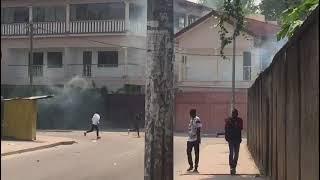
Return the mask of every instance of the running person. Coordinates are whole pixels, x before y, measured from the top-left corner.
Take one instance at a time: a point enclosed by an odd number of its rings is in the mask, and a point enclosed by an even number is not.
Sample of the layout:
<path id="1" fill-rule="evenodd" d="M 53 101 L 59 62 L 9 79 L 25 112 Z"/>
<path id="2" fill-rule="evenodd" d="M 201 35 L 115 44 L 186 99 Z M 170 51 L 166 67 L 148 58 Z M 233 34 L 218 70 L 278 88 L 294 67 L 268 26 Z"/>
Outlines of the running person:
<path id="1" fill-rule="evenodd" d="M 93 116 L 92 118 L 92 122 L 91 129 L 85 132 L 84 131 L 84 135 L 85 137 L 87 133 L 95 131 L 93 130 L 95 129 L 96 130 L 97 138 L 98 139 L 102 138 L 99 136 L 99 127 L 98 127 L 100 119 L 100 115 L 96 112 Z"/>

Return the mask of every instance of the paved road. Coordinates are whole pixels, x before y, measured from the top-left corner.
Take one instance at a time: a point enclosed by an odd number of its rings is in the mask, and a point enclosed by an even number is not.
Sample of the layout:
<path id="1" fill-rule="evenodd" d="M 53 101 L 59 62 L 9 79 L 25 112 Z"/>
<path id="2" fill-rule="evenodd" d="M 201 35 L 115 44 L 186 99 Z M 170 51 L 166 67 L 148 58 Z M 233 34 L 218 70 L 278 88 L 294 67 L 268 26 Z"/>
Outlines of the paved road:
<path id="1" fill-rule="evenodd" d="M 1 179 L 8 180 L 68 180 L 85 180 L 89 179 L 100 180 L 138 180 L 143 179 L 144 161 L 144 138 L 136 138 L 133 133 L 128 136 L 126 132 L 108 132 L 102 133 L 102 139 L 98 141 L 94 140 L 96 134 L 90 134 L 85 138 L 81 132 L 59 132 L 57 133 L 52 132 L 41 134 L 52 135 L 75 138 L 78 143 L 73 145 L 60 146 L 53 148 L 21 154 L 4 157 L 1 158 Z M 177 137 L 175 140 L 175 162 L 185 162 L 185 137 Z"/>
<path id="2" fill-rule="evenodd" d="M 136 138 L 133 133 L 128 136 L 126 132 L 103 132 L 101 140 L 95 142 L 95 134 L 90 134 L 84 137 L 82 132 L 76 131 L 71 132 L 49 132 L 41 134 L 47 135 L 60 136 L 73 138 L 79 143 L 71 145 L 60 146 L 43 150 L 14 155 L 5 157 L 1 157 L 1 179 L 8 180 L 95 180 L 143 180 L 144 160 L 144 138 Z M 182 136 L 176 136 L 174 140 L 174 148 L 175 177 L 178 177 L 187 167 L 185 147 L 186 147 L 186 137 Z M 201 148 L 204 148 L 213 141 L 209 138 L 203 138 Z"/>

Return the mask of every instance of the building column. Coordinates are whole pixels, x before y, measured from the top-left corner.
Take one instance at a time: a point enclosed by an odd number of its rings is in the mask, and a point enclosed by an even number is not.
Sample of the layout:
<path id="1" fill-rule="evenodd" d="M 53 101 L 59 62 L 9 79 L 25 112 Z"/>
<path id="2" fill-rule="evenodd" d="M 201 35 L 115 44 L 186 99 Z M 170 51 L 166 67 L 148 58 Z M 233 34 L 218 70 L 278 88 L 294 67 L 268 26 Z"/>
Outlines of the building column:
<path id="1" fill-rule="evenodd" d="M 70 64 L 71 56 L 71 51 L 69 47 L 65 47 L 64 50 L 63 66 L 64 70 L 64 82 L 67 82 L 69 77 L 70 77 L 70 71 L 71 69 L 69 65 Z"/>
<path id="2" fill-rule="evenodd" d="M 185 26 L 186 28 L 189 24 L 189 14 L 185 14 Z"/>
<path id="3" fill-rule="evenodd" d="M 65 21 L 66 25 L 66 32 L 70 32 L 70 4 L 66 4 L 66 23 Z"/>
<path id="4" fill-rule="evenodd" d="M 124 53 L 124 57 L 123 72 L 123 76 L 127 78 L 125 78 L 127 82 L 128 72 L 128 50 L 125 46 L 123 49 Z"/>
<path id="5" fill-rule="evenodd" d="M 33 21 L 33 17 L 32 6 L 27 7 L 29 8 L 29 23 L 32 23 Z"/>
<path id="6" fill-rule="evenodd" d="M 130 3 L 127 1 L 125 1 L 125 30 L 128 31 L 129 31 L 130 27 L 130 17 L 129 19 L 130 15 L 129 17 L 129 11 Z"/>

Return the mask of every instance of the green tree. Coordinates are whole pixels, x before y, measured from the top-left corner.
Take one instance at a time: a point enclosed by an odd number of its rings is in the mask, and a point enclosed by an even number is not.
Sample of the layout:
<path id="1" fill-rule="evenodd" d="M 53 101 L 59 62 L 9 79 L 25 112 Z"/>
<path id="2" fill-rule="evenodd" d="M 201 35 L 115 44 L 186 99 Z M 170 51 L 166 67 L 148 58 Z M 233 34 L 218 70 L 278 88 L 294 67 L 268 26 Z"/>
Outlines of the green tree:
<path id="1" fill-rule="evenodd" d="M 272 20 L 274 21 L 279 20 L 280 17 L 282 12 L 287 9 L 293 7 L 297 6 L 302 0 L 262 0 L 260 4 L 259 3 L 259 8 L 261 12 L 266 18 L 266 20 Z"/>
<path id="2" fill-rule="evenodd" d="M 243 13 L 246 14 L 253 14 L 258 13 L 259 7 L 254 4 L 254 0 L 241 0 L 241 4 Z M 209 7 L 219 11 L 222 11 L 224 8 L 224 0 L 198 0 L 198 3 Z"/>
<path id="3" fill-rule="evenodd" d="M 290 38 L 294 33 L 297 28 L 299 28 L 310 13 L 317 8 L 319 4 L 319 0 L 304 0 L 304 1 L 297 6 L 298 7 L 293 7 L 286 10 L 282 13 L 280 21 L 282 25 L 281 30 L 277 35 L 277 39 L 280 40 L 286 37 Z"/>
<path id="4" fill-rule="evenodd" d="M 244 26 L 244 17 L 243 6 L 241 2 L 243 0 L 224 0 L 224 3 L 222 8 L 218 25 L 220 28 L 219 33 L 221 44 L 220 54 L 223 59 L 227 59 L 227 58 L 224 54 L 224 49 L 227 45 L 232 43 L 236 37 L 240 35 L 241 30 L 243 30 Z M 225 26 L 226 22 L 234 22 L 234 29 L 231 35 Z"/>

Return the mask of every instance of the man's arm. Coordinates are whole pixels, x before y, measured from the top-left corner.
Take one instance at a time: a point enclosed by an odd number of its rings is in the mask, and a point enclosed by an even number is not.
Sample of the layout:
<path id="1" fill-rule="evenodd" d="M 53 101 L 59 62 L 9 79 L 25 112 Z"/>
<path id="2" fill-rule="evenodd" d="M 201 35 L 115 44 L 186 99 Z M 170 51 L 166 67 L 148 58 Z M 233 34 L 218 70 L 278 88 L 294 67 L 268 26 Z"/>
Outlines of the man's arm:
<path id="1" fill-rule="evenodd" d="M 200 120 L 199 118 L 196 122 L 197 130 L 196 135 L 197 133 L 197 140 L 200 144 L 201 142 L 201 137 L 200 132 L 201 134 L 201 129 L 202 125 Z"/>
<path id="2" fill-rule="evenodd" d="M 201 143 L 201 137 L 200 139 L 201 128 L 199 128 L 201 127 L 197 128 L 197 140 L 199 143 L 200 145 Z"/>
<path id="3" fill-rule="evenodd" d="M 225 119 L 225 140 L 228 141 L 228 133 L 227 135 L 228 127 L 228 119 Z"/>
<path id="4" fill-rule="evenodd" d="M 240 121 L 239 125 L 241 130 L 243 130 L 243 121 L 240 117 L 239 121 Z"/>

